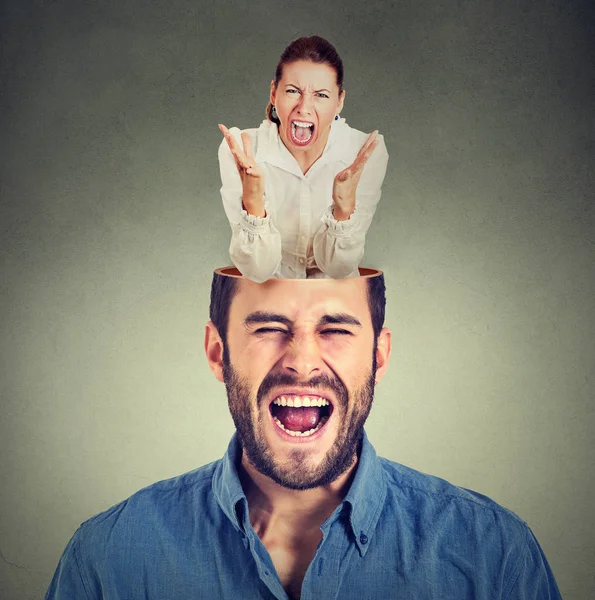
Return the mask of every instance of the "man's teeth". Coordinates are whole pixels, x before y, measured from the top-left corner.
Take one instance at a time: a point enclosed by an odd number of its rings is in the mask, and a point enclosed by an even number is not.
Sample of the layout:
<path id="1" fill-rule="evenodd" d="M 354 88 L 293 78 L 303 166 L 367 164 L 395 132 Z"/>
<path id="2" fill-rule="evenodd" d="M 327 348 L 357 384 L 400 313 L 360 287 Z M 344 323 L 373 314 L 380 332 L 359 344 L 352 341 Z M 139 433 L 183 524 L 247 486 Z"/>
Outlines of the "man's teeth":
<path id="1" fill-rule="evenodd" d="M 288 434 L 295 437 L 306 437 L 310 436 L 320 429 L 328 419 L 327 417 L 322 418 L 317 425 L 313 428 L 307 431 L 302 432 L 300 431 L 293 431 L 285 428 L 281 421 L 276 417 L 274 417 L 274 420 L 279 427 Z"/>
<path id="2" fill-rule="evenodd" d="M 300 408 L 300 407 L 323 406 L 327 406 L 330 404 L 328 400 L 324 398 L 312 396 L 280 396 L 273 401 L 273 404 L 281 406 L 286 406 Z"/>

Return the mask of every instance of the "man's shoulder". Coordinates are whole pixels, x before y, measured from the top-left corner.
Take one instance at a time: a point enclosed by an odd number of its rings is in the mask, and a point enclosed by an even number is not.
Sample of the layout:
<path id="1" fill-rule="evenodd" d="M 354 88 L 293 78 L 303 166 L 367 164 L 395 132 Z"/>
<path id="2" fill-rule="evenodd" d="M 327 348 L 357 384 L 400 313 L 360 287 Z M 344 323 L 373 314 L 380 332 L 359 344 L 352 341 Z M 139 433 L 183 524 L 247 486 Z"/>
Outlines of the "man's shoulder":
<path id="1" fill-rule="evenodd" d="M 404 546 L 420 565 L 430 565 L 436 581 L 442 586 L 450 586 L 444 597 L 486 597 L 518 598 L 523 597 L 560 599 L 559 592 L 543 551 L 527 524 L 514 513 L 483 494 L 455 485 L 439 477 L 429 475 L 383 458 L 379 458 L 386 487 L 381 533 L 387 546 L 393 547 L 398 554 Z M 473 590 L 463 591 L 468 582 L 473 582 Z"/>
<path id="2" fill-rule="evenodd" d="M 97 514 L 83 522 L 76 533 L 77 538 L 93 538 L 97 540 L 106 536 L 113 537 L 114 530 L 129 533 L 136 529 L 147 530 L 153 526 L 160 528 L 166 526 L 175 529 L 177 525 L 182 526 L 188 516 L 207 509 L 213 501 L 212 486 L 213 475 L 220 461 L 218 460 L 175 477 L 156 482 L 139 490 L 126 499 Z"/>
<path id="3" fill-rule="evenodd" d="M 500 526 L 513 530 L 518 534 L 524 535 L 527 528 L 526 523 L 512 511 L 504 507 L 489 497 L 477 492 L 454 484 L 438 476 L 430 475 L 382 457 L 379 459 L 386 477 L 387 484 L 392 493 L 392 498 L 401 506 L 406 505 L 410 510 L 430 514 L 447 510 L 456 511 L 459 515 L 473 518 L 476 522 L 493 523 L 498 522 Z"/>

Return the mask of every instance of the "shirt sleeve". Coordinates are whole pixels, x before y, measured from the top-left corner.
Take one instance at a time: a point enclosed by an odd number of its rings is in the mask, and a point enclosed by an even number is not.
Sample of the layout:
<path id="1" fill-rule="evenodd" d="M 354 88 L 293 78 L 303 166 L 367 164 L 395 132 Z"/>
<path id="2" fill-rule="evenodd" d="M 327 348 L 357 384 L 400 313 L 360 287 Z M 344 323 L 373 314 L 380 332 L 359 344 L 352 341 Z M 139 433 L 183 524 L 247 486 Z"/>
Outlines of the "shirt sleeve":
<path id="1" fill-rule="evenodd" d="M 322 218 L 322 225 L 316 234 L 313 241 L 313 252 L 317 266 L 327 275 L 334 278 L 341 278 L 359 275 L 357 268 L 364 254 L 365 238 L 381 196 L 381 188 L 386 172 L 388 161 L 388 155 L 383 136 L 379 135 L 378 139 L 379 143 L 365 166 L 356 191 L 356 208 L 348 220 L 338 221 L 332 216 L 332 204 Z"/>
<path id="2" fill-rule="evenodd" d="M 82 572 L 78 555 L 77 543 L 75 534 L 68 544 L 62 555 L 50 585 L 43 600 L 94 600 L 100 598 L 100 595 L 91 590 L 88 580 L 85 579 Z"/>
<path id="3" fill-rule="evenodd" d="M 513 580 L 510 590 L 503 596 L 504 600 L 561 600 L 561 596 L 552 572 L 543 551 L 531 530 L 527 526 L 527 534 L 524 555 L 519 562 L 518 571 Z"/>
<path id="4" fill-rule="evenodd" d="M 269 198 L 265 196 L 265 205 L 266 215 L 263 219 L 249 214 L 242 208 L 242 186 L 234 158 L 224 139 L 219 148 L 218 154 L 222 186 L 221 193 L 224 209 L 232 230 L 232 237 L 229 250 L 231 259 L 242 275 L 256 282 L 262 282 L 272 277 L 277 270 L 281 262 L 281 236 L 273 223 L 268 209 Z M 241 145 L 240 130 L 233 127 L 230 131 Z"/>

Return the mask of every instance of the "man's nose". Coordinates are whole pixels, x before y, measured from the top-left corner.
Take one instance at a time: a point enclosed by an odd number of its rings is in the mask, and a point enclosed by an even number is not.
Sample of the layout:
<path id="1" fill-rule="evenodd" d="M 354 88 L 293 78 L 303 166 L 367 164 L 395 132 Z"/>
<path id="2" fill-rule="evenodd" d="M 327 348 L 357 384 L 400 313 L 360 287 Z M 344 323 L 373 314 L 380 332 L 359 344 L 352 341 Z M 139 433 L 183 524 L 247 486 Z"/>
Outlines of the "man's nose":
<path id="1" fill-rule="evenodd" d="M 296 335 L 289 343 L 281 363 L 283 368 L 290 371 L 304 380 L 319 373 L 323 370 L 323 362 L 318 344 L 314 335 Z"/>

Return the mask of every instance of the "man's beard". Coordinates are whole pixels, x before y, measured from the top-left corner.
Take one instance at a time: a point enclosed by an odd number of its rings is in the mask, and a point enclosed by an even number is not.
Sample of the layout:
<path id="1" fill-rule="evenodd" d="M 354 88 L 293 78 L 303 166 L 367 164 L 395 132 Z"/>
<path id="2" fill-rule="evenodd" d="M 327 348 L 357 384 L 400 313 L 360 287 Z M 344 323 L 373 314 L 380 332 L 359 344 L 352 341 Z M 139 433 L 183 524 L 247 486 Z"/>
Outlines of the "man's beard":
<path id="1" fill-rule="evenodd" d="M 224 360 L 223 374 L 228 396 L 229 408 L 236 427 L 238 437 L 243 450 L 249 462 L 261 473 L 286 488 L 297 490 L 305 490 L 328 484 L 334 481 L 352 465 L 358 453 L 363 436 L 364 426 L 373 401 L 376 365 L 374 352 L 372 368 L 364 386 L 353 391 L 350 399 L 348 391 L 339 378 L 323 375 L 301 382 L 289 373 L 269 373 L 262 382 L 257 393 L 258 421 L 254 422 L 248 383 L 239 376 L 228 360 Z M 267 443 L 263 430 L 263 418 L 267 417 L 262 405 L 270 390 L 277 386 L 289 386 L 330 389 L 334 392 L 338 404 L 333 410 L 341 409 L 341 420 L 335 441 L 320 464 L 314 467 L 309 465 L 309 450 L 296 447 L 291 453 L 289 460 L 284 463 L 279 463 Z M 353 412 L 348 415 L 349 404 L 353 404 Z"/>

